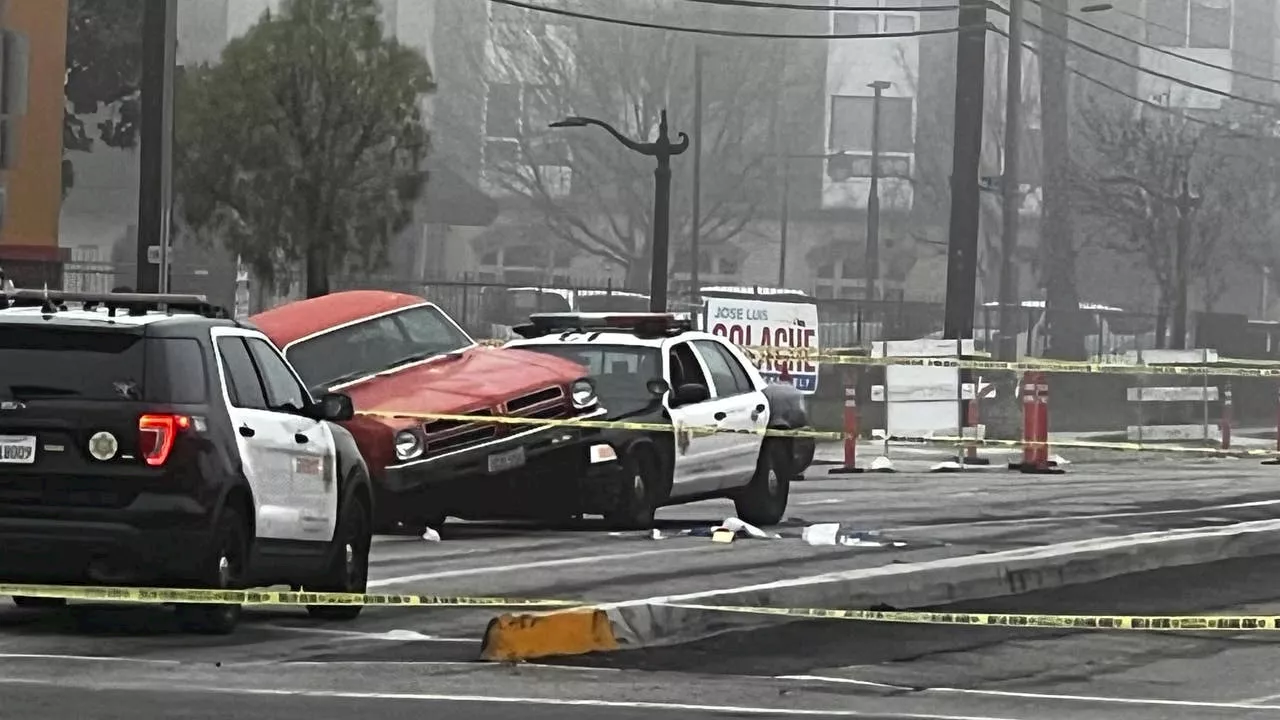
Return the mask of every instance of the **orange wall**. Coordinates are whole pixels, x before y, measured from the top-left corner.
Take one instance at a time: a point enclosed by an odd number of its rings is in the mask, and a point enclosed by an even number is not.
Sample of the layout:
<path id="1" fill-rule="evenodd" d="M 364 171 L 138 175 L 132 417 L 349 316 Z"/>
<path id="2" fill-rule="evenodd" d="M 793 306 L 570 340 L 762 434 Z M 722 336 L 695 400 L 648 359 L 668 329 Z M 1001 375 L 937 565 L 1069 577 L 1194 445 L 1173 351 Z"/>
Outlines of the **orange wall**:
<path id="1" fill-rule="evenodd" d="M 8 196 L 3 228 L 0 232 L 0 253 L 9 245 L 29 246 L 24 254 L 56 254 L 61 196 L 61 173 L 67 10 L 69 0 L 6 0 L 4 25 L 27 35 L 30 51 L 29 92 L 27 114 L 20 121 L 15 165 L 8 171 L 5 180 Z"/>

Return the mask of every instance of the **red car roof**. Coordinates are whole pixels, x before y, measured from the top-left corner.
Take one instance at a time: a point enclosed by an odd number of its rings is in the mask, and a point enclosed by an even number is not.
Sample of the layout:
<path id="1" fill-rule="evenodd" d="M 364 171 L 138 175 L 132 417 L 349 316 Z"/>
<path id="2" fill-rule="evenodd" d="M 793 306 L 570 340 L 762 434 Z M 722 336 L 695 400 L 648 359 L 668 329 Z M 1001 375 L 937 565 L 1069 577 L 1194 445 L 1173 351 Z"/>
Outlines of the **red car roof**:
<path id="1" fill-rule="evenodd" d="M 320 297 L 292 302 L 252 316 L 250 320 L 276 344 L 281 347 L 297 340 L 331 328 L 399 309 L 421 304 L 427 301 L 420 297 L 401 293 L 371 290 L 358 290 L 333 293 Z"/>

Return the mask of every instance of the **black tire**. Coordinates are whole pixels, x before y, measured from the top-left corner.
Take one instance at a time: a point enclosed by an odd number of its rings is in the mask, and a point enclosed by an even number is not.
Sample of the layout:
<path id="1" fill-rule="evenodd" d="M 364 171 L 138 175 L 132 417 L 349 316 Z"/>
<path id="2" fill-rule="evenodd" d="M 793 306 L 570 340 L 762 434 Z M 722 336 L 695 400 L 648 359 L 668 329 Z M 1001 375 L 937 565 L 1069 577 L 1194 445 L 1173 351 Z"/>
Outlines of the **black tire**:
<path id="1" fill-rule="evenodd" d="M 65 607 L 68 599 L 62 598 L 37 597 L 23 596 L 13 596 L 12 599 L 15 606 L 25 609 L 52 609 Z"/>
<path id="2" fill-rule="evenodd" d="M 651 452 L 641 450 L 628 454 L 623 466 L 622 483 L 615 508 L 605 515 L 606 524 L 618 530 L 647 530 L 653 527 L 657 508 L 661 501 L 664 484 L 661 480 L 659 463 Z"/>
<path id="3" fill-rule="evenodd" d="M 249 531 L 240 513 L 235 507 L 225 507 L 220 517 L 210 544 L 202 573 L 201 582 L 207 587 L 218 589 L 240 589 L 247 575 L 250 550 Z M 226 635 L 233 632 L 240 618 L 242 609 L 240 604 L 192 604 L 178 606 L 177 613 L 179 622 L 183 629 L 189 632 L 211 635 Z"/>
<path id="4" fill-rule="evenodd" d="M 365 593 L 367 589 L 370 550 L 372 539 L 372 526 L 371 515 L 366 501 L 353 490 L 343 503 L 333 541 L 332 552 L 325 575 L 306 589 L 320 592 Z M 363 605 L 309 605 L 306 609 L 312 618 L 329 621 L 350 621 L 358 617 L 363 609 Z"/>
<path id="5" fill-rule="evenodd" d="M 790 479 L 787 469 L 791 467 L 790 449 L 788 444 L 766 440 L 761 449 L 756 471 L 749 485 L 741 490 L 734 499 L 737 516 L 745 522 L 761 527 L 775 525 L 783 519 L 788 503 Z M 778 467 L 785 468 L 782 472 L 776 471 Z"/>

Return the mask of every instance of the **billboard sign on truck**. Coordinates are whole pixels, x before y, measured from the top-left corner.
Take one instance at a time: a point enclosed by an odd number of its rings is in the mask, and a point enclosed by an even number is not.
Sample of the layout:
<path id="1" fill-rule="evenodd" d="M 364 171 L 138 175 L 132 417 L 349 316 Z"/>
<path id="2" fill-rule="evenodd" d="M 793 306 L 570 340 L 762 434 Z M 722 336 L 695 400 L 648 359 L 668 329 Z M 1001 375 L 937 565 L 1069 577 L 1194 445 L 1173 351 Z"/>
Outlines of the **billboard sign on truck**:
<path id="1" fill-rule="evenodd" d="M 816 304 L 796 302 L 777 302 L 731 298 L 707 297 L 706 302 L 704 328 L 742 347 L 764 347 L 801 348 L 814 355 L 820 354 L 818 311 Z M 757 366 L 764 378 L 771 383 L 779 382 L 785 374 L 796 388 L 806 394 L 814 394 L 818 384 L 818 364 L 801 359 L 759 358 Z"/>

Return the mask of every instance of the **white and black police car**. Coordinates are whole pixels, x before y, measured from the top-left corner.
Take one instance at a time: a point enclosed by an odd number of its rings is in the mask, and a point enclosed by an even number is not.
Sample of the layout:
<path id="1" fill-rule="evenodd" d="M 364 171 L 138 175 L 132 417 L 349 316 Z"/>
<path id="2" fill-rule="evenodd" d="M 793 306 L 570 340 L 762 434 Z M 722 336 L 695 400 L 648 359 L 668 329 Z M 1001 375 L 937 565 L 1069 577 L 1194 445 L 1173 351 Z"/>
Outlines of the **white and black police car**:
<path id="1" fill-rule="evenodd" d="M 0 582 L 224 588 L 288 585 L 312 591 L 365 592 L 370 551 L 372 498 L 366 465 L 349 433 L 336 424 L 353 416 L 350 399 L 334 393 L 314 400 L 289 364 L 261 332 L 233 320 L 198 296 L 11 290 L 0 292 Z M 231 633 L 241 615 L 239 605 L 179 605 L 177 618 L 189 632 Z M 313 617 L 336 620 L 355 619 L 360 605 L 308 607 Z M 19 606 L 60 605 L 64 600 L 14 597 Z"/>
<path id="2" fill-rule="evenodd" d="M 611 429 L 598 431 L 597 442 L 584 445 L 589 455 L 580 489 L 582 514 L 602 514 L 614 526 L 631 529 L 651 528 L 657 508 L 713 498 L 732 498 L 739 518 L 756 525 L 774 525 L 784 517 L 791 482 L 803 473 L 812 455 L 795 447 L 812 440 L 765 436 L 766 429 L 799 429 L 807 426 L 802 394 L 790 385 L 767 383 L 740 349 L 718 336 L 693 330 L 692 322 L 669 313 L 552 313 L 531 315 L 529 323 L 513 329 L 521 337 L 505 345 L 573 360 L 587 367 L 608 420 L 664 425 L 662 430 Z"/>

